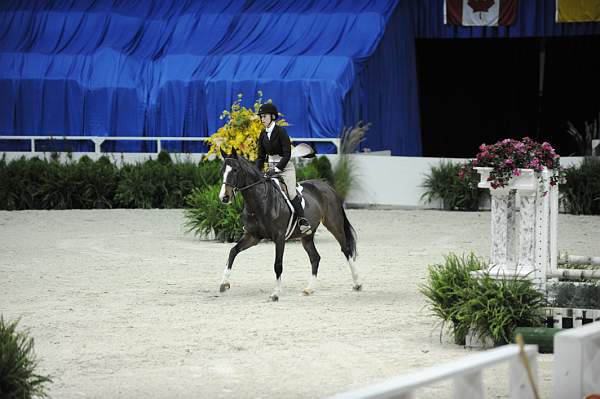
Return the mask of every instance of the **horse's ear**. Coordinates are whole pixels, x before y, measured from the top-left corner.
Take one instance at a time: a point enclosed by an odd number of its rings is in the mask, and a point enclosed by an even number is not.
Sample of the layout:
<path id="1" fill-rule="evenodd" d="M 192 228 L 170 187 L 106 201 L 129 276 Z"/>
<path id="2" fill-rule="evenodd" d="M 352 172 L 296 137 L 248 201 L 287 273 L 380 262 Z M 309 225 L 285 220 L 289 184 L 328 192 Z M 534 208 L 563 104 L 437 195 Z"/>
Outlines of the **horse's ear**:
<path id="1" fill-rule="evenodd" d="M 231 158 L 238 159 L 238 156 L 236 151 L 235 148 L 232 148 L 232 151 Z"/>
<path id="2" fill-rule="evenodd" d="M 226 159 L 230 157 L 221 147 L 220 149 L 220 153 L 223 159 Z"/>

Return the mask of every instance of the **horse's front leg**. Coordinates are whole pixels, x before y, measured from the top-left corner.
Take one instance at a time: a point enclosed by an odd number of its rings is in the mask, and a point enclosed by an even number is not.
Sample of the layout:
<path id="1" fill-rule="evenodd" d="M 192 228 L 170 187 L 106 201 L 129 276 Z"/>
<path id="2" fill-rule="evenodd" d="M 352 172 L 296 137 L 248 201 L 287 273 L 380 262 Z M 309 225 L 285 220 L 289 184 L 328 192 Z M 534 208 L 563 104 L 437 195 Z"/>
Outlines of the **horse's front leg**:
<path id="1" fill-rule="evenodd" d="M 230 288 L 229 278 L 231 274 L 232 265 L 237 255 L 244 250 L 249 248 L 257 244 L 260 240 L 252 235 L 246 232 L 242 238 L 238 242 L 230 251 L 229 255 L 220 286 L 220 292 L 224 292 Z"/>
<path id="2" fill-rule="evenodd" d="M 283 258 L 285 243 L 285 237 L 280 237 L 275 240 L 276 252 L 275 257 L 274 270 L 276 278 L 276 286 L 274 292 L 270 296 L 271 301 L 278 301 L 281 293 L 281 278 L 283 267 Z"/>

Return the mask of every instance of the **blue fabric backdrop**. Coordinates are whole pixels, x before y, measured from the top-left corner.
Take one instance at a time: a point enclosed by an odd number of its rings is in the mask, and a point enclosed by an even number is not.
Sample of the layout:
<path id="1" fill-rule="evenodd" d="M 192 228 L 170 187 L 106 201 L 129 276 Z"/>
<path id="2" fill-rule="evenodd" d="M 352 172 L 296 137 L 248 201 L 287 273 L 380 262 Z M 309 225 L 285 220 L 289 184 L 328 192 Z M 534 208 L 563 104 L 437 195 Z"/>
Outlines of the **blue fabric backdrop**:
<path id="1" fill-rule="evenodd" d="M 4 1 L 0 3 L 0 135 L 201 136 L 209 135 L 221 127 L 220 113 L 231 105 L 239 93 L 244 93 L 246 106 L 252 104 L 259 89 L 272 99 L 293 124 L 288 130 L 293 137 L 338 137 L 343 128 L 363 119 L 373 124 L 364 146 L 373 150 L 390 149 L 394 155 L 422 155 L 415 47 L 415 38 L 517 37 L 600 34 L 600 23 L 558 24 L 554 22 L 555 0 L 520 0 L 516 26 L 505 28 L 450 27 L 443 24 L 443 0 L 366 0 L 259 1 L 95 0 Z M 110 147 L 114 150 L 153 150 L 152 145 L 127 143 Z M 0 140 L 0 150 L 7 149 L 7 143 Z"/>
<path id="2" fill-rule="evenodd" d="M 274 101 L 292 124 L 288 131 L 295 137 L 338 137 L 343 127 L 343 99 L 353 84 L 357 67 L 373 53 L 383 34 L 388 19 L 397 0 L 343 1 L 207 1 L 110 1 L 106 0 L 46 1 L 2 1 L 0 8 L 0 132 L 4 135 L 203 136 L 211 134 L 221 126 L 220 114 L 243 92 L 246 106 L 252 104 L 259 90 Z"/>

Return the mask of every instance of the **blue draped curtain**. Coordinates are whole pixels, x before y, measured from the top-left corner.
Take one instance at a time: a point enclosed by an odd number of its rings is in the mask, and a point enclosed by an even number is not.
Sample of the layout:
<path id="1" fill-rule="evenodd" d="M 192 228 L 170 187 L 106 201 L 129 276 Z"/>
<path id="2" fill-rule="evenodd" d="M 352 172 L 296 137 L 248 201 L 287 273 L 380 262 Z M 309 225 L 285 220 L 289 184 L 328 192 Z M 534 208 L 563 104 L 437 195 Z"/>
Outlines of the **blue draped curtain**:
<path id="1" fill-rule="evenodd" d="M 127 1 L 115 2 L 107 0 L 35 1 L 3 1 L 0 5 L 0 131 L 3 135 L 195 136 L 206 136 L 216 131 L 224 123 L 218 117 L 243 92 L 245 105 L 252 105 L 259 89 L 278 106 L 292 124 L 288 130 L 295 137 L 338 137 L 343 127 L 342 103 L 355 78 L 356 68 L 374 52 L 384 32 L 386 23 L 396 4 L 396 0 L 372 0 L 359 3 L 349 0 L 297 2 L 292 0 L 255 2 L 236 0 L 227 2 L 209 1 Z M 141 145 L 127 144 L 116 150 L 140 150 Z"/>
<path id="2" fill-rule="evenodd" d="M 243 92 L 246 106 L 253 104 L 259 90 L 274 101 L 292 124 L 288 130 L 293 137 L 337 138 L 344 127 L 363 120 L 374 124 L 363 146 L 375 150 L 391 150 L 394 155 L 421 155 L 422 151 L 415 42 L 416 38 L 503 38 L 590 35 L 600 34 L 599 23 L 559 24 L 554 22 L 555 0 L 520 0 L 516 24 L 510 27 L 452 27 L 443 24 L 443 0 L 292 1 L 182 1 L 40 0 L 20 1 L 4 0 L 0 5 L 0 136 L 4 135 L 205 136 L 215 132 L 223 123 L 218 116 Z M 123 151 L 156 150 L 151 144 L 106 144 L 105 149 Z M 195 145 L 186 144 L 176 149 L 193 150 Z M 0 150 L 6 150 L 8 143 L 0 139 Z"/>

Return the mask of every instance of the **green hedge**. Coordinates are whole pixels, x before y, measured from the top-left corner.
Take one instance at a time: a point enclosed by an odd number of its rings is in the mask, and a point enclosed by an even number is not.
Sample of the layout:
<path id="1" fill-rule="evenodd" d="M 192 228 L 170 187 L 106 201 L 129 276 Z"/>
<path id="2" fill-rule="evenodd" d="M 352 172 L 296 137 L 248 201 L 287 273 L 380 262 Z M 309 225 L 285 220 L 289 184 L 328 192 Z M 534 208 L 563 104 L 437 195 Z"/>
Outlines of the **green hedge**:
<path id="1" fill-rule="evenodd" d="M 168 152 L 161 152 L 156 159 L 118 166 L 106 156 L 93 160 L 86 155 L 76 161 L 69 154 L 65 162 L 61 162 L 57 153 L 52 154 L 49 159 L 31 158 L 22 158 L 7 162 L 4 155 L 0 160 L 0 210 L 55 209 L 137 208 L 182 208 L 188 206 L 185 199 L 195 191 L 201 191 L 221 182 L 220 172 L 222 161 L 218 160 L 195 162 L 191 161 L 173 162 Z M 330 161 L 323 156 L 312 160 L 297 162 L 297 176 L 299 181 L 317 178 L 324 178 L 331 181 L 332 174 Z"/>
<path id="2" fill-rule="evenodd" d="M 567 213 L 575 214 L 600 215 L 600 158 L 591 158 L 586 158 L 579 166 L 570 167 L 565 170 L 565 174 L 566 182 L 558 186 L 561 194 L 561 201 Z"/>
<path id="3" fill-rule="evenodd" d="M 196 163 L 191 161 L 173 162 L 168 153 L 162 152 L 157 159 L 117 167 L 108 157 L 104 156 L 95 161 L 86 156 L 76 161 L 69 156 L 65 162 L 60 162 L 58 155 L 54 153 L 48 160 L 35 157 L 30 159 L 22 158 L 7 163 L 4 156 L 0 161 L 0 210 L 50 209 L 137 208 L 180 208 L 185 206 L 185 197 L 191 193 L 194 188 L 202 188 L 219 182 L 221 178 L 220 174 L 221 162 L 217 160 Z"/>

